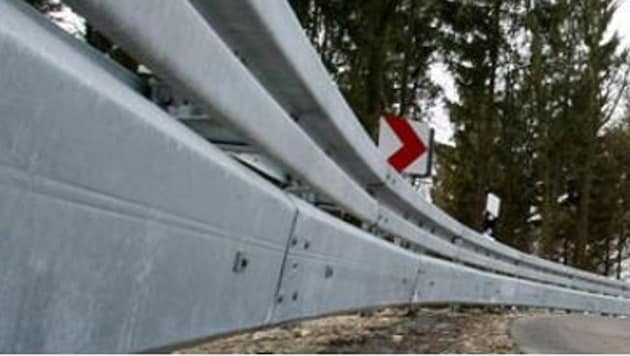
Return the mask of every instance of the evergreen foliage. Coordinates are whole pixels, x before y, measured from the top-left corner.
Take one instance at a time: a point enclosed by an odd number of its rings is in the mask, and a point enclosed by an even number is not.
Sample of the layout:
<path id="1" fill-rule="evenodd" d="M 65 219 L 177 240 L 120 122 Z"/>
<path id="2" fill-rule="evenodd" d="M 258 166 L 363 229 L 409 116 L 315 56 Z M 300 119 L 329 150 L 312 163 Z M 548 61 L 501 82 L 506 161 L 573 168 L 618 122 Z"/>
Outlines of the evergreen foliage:
<path id="1" fill-rule="evenodd" d="M 615 115 L 627 85 L 628 57 L 617 36 L 608 30 L 617 5 L 613 0 L 366 0 L 293 0 L 292 4 L 323 61 L 369 132 L 375 133 L 379 112 L 396 112 L 417 120 L 427 119 L 441 94 L 429 75 L 430 66 L 438 61 L 444 62 L 455 81 L 458 99 L 446 102 L 454 132 L 454 145 L 440 145 L 437 150 L 437 174 L 434 180 L 434 201 L 462 222 L 480 229 L 487 191 L 502 197 L 502 210 L 496 235 L 504 243 L 566 263 L 609 275 L 618 274 L 621 262 L 627 255 L 630 206 L 630 118 L 619 124 Z"/>

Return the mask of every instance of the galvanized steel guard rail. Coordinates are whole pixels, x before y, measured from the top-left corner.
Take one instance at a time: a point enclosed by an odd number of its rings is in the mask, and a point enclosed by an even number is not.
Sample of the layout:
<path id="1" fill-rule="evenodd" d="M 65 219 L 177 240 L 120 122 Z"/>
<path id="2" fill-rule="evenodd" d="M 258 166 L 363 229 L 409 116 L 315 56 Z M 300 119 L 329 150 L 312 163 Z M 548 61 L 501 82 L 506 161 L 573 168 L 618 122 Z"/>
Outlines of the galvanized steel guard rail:
<path id="1" fill-rule="evenodd" d="M 395 305 L 442 303 L 534 306 L 630 315 L 627 285 L 534 257 L 483 238 L 422 199 L 406 182 L 388 167 L 329 78 L 285 1 L 181 1 L 163 0 L 111 1 L 69 1 L 75 9 L 168 83 L 190 95 L 216 116 L 225 119 L 286 169 L 371 228 L 412 242 L 412 249 L 404 249 L 326 213 L 269 183 L 169 116 L 139 93 L 135 80 L 87 46 L 63 33 L 19 0 L 1 0 L 0 9 L 0 153 L 0 352 L 112 352 L 149 350 L 256 327 L 344 311 Z"/>

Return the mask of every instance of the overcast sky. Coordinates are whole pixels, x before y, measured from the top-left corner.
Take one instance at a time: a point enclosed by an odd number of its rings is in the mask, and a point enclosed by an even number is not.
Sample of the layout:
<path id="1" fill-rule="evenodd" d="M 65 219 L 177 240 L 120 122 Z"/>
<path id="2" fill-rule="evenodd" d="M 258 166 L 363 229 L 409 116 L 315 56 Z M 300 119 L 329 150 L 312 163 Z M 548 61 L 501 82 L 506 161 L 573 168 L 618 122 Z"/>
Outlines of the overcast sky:
<path id="1" fill-rule="evenodd" d="M 619 8 L 616 13 L 611 26 L 611 30 L 617 31 L 621 37 L 622 41 L 622 46 L 630 46 L 630 0 L 619 0 Z M 435 130 L 437 141 L 445 143 L 450 141 L 452 135 L 452 131 L 448 117 L 448 113 L 441 107 L 434 109 L 432 124 Z M 456 93 L 453 81 L 446 71 L 443 65 L 439 64 L 432 67 L 431 74 L 433 78 L 443 89 L 446 96 L 451 99 L 456 98 Z"/>

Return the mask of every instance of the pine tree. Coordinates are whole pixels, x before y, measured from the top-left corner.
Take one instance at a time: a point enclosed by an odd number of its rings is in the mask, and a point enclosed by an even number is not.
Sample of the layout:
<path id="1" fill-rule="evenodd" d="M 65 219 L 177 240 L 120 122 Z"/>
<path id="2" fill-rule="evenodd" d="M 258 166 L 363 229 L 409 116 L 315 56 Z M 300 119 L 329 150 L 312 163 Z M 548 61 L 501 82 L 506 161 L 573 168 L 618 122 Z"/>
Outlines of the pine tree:
<path id="1" fill-rule="evenodd" d="M 524 9 L 518 1 L 496 0 L 486 0 L 471 2 L 444 2 L 441 16 L 444 26 L 443 46 L 444 56 L 457 84 L 459 101 L 449 103 L 450 117 L 455 129 L 455 148 L 450 158 L 450 170 L 441 180 L 450 188 L 448 192 L 437 191 L 437 195 L 447 195 L 453 199 L 439 198 L 449 204 L 445 208 L 464 223 L 477 228 L 481 227 L 483 210 L 486 194 L 491 191 L 500 195 L 504 200 L 497 236 L 503 241 L 524 249 L 528 248 L 528 234 L 527 221 L 530 196 L 528 192 L 528 177 L 531 171 L 530 151 L 528 135 L 529 125 L 521 110 L 523 96 L 519 89 L 522 85 L 522 60 L 518 45 L 513 40 L 521 30 Z"/>
<path id="2" fill-rule="evenodd" d="M 335 80 L 366 129 L 375 136 L 380 114 L 385 111 L 406 116 L 418 120 L 426 117 L 428 108 L 432 107 L 439 92 L 437 86 L 429 79 L 428 70 L 433 60 L 437 44 L 437 22 L 434 21 L 437 1 L 392 0 L 344 1 L 315 0 L 301 1 L 296 0 L 291 2 L 308 36 Z"/>
<path id="3" fill-rule="evenodd" d="M 582 44 L 585 50 L 581 85 L 582 91 L 581 100 L 575 103 L 582 114 L 578 118 L 576 125 L 579 129 L 578 134 L 577 148 L 581 162 L 576 168 L 579 195 L 578 214 L 576 223 L 577 233 L 575 244 L 574 264 L 579 267 L 588 267 L 587 254 L 587 247 L 591 230 L 590 220 L 593 197 L 592 193 L 596 174 L 595 164 L 597 160 L 597 145 L 599 132 L 610 119 L 612 114 L 608 110 L 607 106 L 612 99 L 610 94 L 611 84 L 614 80 L 620 64 L 617 54 L 619 39 L 616 35 L 606 40 L 606 34 L 615 10 L 615 2 L 611 0 L 581 0 L 574 3 L 578 22 L 578 31 L 582 38 Z"/>

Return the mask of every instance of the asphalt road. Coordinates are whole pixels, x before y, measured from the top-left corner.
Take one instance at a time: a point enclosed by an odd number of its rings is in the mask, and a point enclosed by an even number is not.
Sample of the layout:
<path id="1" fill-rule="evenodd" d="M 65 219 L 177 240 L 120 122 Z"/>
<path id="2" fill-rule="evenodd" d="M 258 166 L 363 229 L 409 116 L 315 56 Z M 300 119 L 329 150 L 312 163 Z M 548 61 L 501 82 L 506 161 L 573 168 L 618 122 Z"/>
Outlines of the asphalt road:
<path id="1" fill-rule="evenodd" d="M 630 319 L 609 318 L 591 315 L 572 314 L 574 315 L 545 315 L 528 317 L 514 321 L 511 328 L 511 334 L 521 351 L 529 353 L 630 353 Z"/>

